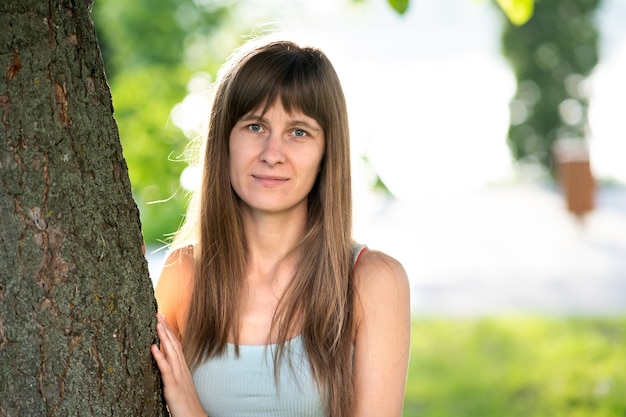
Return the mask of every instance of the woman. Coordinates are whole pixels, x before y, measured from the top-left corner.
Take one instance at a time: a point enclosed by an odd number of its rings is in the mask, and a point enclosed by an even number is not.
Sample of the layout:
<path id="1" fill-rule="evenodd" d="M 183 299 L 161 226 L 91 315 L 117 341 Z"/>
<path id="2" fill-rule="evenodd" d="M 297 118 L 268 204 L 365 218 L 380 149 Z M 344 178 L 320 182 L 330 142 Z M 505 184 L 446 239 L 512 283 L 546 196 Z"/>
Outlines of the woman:
<path id="1" fill-rule="evenodd" d="M 172 416 L 345 416 L 401 416 L 410 344 L 410 313 L 408 279 L 400 263 L 386 255 L 354 244 L 351 233 L 351 183 L 347 110 L 340 82 L 328 58 L 319 50 L 282 41 L 248 46 L 230 60 L 221 73 L 214 100 L 204 154 L 202 184 L 155 287 L 159 308 L 157 329 L 162 345 L 151 349 L 162 375 L 166 400 Z"/>

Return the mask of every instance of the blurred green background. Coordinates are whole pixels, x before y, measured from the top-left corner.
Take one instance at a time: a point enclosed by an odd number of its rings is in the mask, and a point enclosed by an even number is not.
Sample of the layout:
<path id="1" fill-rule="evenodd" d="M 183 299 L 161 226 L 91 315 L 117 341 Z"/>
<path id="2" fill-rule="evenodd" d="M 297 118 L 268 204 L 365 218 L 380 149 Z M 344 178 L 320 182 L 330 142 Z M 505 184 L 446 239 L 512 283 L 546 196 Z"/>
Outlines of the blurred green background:
<path id="1" fill-rule="evenodd" d="M 623 352 L 626 347 L 626 319 L 592 318 L 499 317 L 491 318 L 450 320 L 438 318 L 416 320 L 413 327 L 412 351 L 404 415 L 436 417 L 464 416 L 481 417 L 525 417 L 556 416 L 617 417 L 626 415 L 626 401 L 623 394 L 626 389 L 626 356 Z"/>
<path id="2" fill-rule="evenodd" d="M 99 35 L 119 129 L 135 198 L 140 210 L 144 236 L 149 248 L 161 247 L 181 223 L 193 181 L 191 169 L 184 175 L 195 138 L 201 135 L 211 83 L 221 63 L 251 33 L 263 33 L 280 27 L 280 19 L 267 18 L 273 14 L 283 16 L 303 2 L 269 2 L 214 0 L 94 0 L 93 15 Z M 526 311 L 522 314 L 415 314 L 411 359 L 404 416 L 595 416 L 626 416 L 626 398 L 622 395 L 626 387 L 626 320 L 619 314 L 547 314 L 541 311 Z M 556 188 L 553 144 L 560 139 L 588 140 L 589 132 L 589 92 L 584 81 L 601 59 L 596 13 L 601 4 L 599 0 L 500 1 L 489 6 L 470 0 L 460 0 L 499 19 L 500 31 L 492 35 L 511 74 L 510 108 L 491 117 L 494 125 L 508 125 L 501 137 L 515 169 L 527 172 L 530 165 L 542 188 Z M 366 173 L 355 187 L 359 205 L 359 188 L 367 188 L 377 195 L 376 204 L 383 208 L 399 197 L 392 177 L 377 169 L 375 151 L 368 152 L 357 146 L 355 156 Z M 346 25 L 365 18 L 367 8 L 380 7 L 375 0 L 321 2 L 318 18 L 344 12 Z M 416 1 L 390 1 L 384 7 L 396 15 L 385 22 L 401 19 L 417 5 Z M 436 231 L 451 249 L 450 259 L 462 257 L 463 253 L 454 253 L 454 238 L 444 229 Z M 428 42 L 434 53 L 445 54 L 446 43 L 434 38 Z M 432 24 L 445 26 L 447 18 L 455 14 L 454 4 Z M 403 107 L 372 102 L 373 109 L 384 108 L 403 115 Z M 427 258 L 428 250 L 416 245 L 409 255 L 415 259 Z M 376 49 L 365 49 L 371 71 L 376 71 Z M 384 18 L 370 23 L 372 38 L 376 37 Z M 388 122 L 409 129 L 413 126 L 404 117 Z M 442 174 L 433 179 L 440 189 L 447 187 Z M 486 93 L 499 87 L 494 83 L 478 86 Z M 393 44 L 412 43 L 410 38 L 385 40 Z M 598 178 L 604 184 L 621 182 L 610 176 Z M 463 272 L 463 279 L 470 279 L 480 268 Z M 448 160 L 434 156 L 434 163 L 444 166 Z M 436 211 L 442 204 L 427 194 Z M 386 73 L 371 82 L 385 84 Z M 418 274 L 408 268 L 410 276 L 429 273 L 417 268 Z M 346 77 L 347 91 L 355 77 Z M 459 179 L 468 173 L 450 171 Z M 355 126 L 356 135 L 361 135 L 363 126 Z M 450 124 L 456 123 L 451 107 Z M 454 86 L 454 73 L 447 82 Z M 185 123 L 186 116 L 197 118 Z"/>

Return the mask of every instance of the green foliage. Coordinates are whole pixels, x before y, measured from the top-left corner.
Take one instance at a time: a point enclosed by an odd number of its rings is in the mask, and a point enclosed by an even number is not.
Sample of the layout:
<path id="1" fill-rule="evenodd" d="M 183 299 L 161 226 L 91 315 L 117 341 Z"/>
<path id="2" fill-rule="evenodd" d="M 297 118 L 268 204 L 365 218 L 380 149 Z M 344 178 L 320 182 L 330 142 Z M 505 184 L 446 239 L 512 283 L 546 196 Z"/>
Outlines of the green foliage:
<path id="1" fill-rule="evenodd" d="M 112 84 L 112 94 L 115 99 L 116 115 L 135 199 L 140 209 L 144 237 L 149 244 L 163 238 L 163 233 L 176 231 L 186 207 L 186 196 L 180 188 L 179 178 L 182 171 L 187 165 L 182 157 L 188 141 L 181 131 L 167 122 L 171 107 L 183 98 L 185 93 L 185 86 L 182 82 L 185 78 L 184 69 L 167 69 L 161 66 L 148 66 L 136 72 L 121 72 Z M 172 80 L 165 83 L 161 80 Z"/>
<path id="2" fill-rule="evenodd" d="M 456 319 L 418 319 L 414 320 L 411 357 L 404 416 L 439 417 L 449 416 L 512 417 L 567 416 L 590 417 L 626 416 L 626 400 L 622 394 L 626 388 L 626 357 L 623 353 L 626 348 L 626 318 L 567 318 L 559 319 L 517 317 L 511 318 Z"/>
<path id="3" fill-rule="evenodd" d="M 213 34 L 220 28 L 220 23 L 229 15 L 229 9 L 225 6 L 217 6 L 220 2 L 185 0 L 95 0 L 93 8 L 93 17 L 97 27 L 108 75 L 111 80 L 120 72 L 138 70 L 152 66 L 176 67 L 183 64 L 187 44 L 194 36 Z"/>
<path id="4" fill-rule="evenodd" d="M 227 19 L 230 12 L 222 3 L 193 0 L 96 0 L 93 7 L 93 17 L 97 28 L 113 99 L 118 126 L 135 198 L 140 210 L 144 237 L 149 244 L 153 244 L 178 228 L 186 207 L 187 195 L 180 187 L 179 176 L 187 165 L 182 157 L 188 142 L 183 132 L 169 122 L 171 109 L 187 95 L 186 85 L 192 74 L 199 70 L 214 72 L 225 56 L 215 53 L 204 41 L 221 29 L 221 22 Z M 189 52 L 194 48 L 201 51 L 194 55 Z"/>
<path id="5" fill-rule="evenodd" d="M 521 25 L 527 22 L 531 17 L 533 13 L 534 5 L 534 0 L 495 0 L 507 16 L 511 22 L 516 25 Z"/>
<path id="6" fill-rule="evenodd" d="M 585 76 L 589 74 L 598 61 L 598 33 L 593 17 L 600 0 L 543 0 L 537 3 L 533 16 L 526 24 L 519 26 L 506 22 L 502 37 L 503 53 L 510 63 L 517 79 L 517 92 L 511 106 L 511 124 L 508 134 L 509 144 L 515 159 L 537 162 L 554 174 L 553 144 L 559 139 L 578 139 L 586 137 L 588 100 L 583 81 Z"/>
<path id="7" fill-rule="evenodd" d="M 408 9 L 409 5 L 409 0 L 388 0 L 389 5 L 398 13 L 401 14 L 399 15 L 405 14 Z"/>

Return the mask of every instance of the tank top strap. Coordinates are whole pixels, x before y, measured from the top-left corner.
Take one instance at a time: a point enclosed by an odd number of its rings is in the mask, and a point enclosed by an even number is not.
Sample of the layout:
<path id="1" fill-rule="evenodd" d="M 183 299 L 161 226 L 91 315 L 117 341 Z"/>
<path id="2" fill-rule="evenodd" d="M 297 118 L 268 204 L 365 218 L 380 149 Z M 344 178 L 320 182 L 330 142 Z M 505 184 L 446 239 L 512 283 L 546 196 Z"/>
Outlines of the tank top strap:
<path id="1" fill-rule="evenodd" d="M 354 268 L 363 252 L 367 249 L 367 245 L 363 244 L 357 242 L 353 242 L 352 253 L 352 267 Z"/>

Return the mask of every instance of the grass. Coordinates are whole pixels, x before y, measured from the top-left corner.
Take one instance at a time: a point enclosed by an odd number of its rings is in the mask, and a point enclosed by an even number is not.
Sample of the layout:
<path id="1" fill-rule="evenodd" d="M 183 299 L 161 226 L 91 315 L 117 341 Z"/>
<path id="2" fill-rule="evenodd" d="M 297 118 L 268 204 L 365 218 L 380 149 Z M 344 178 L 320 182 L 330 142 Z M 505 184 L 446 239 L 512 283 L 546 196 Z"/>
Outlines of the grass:
<path id="1" fill-rule="evenodd" d="M 404 416 L 437 417 L 626 417 L 626 318 L 581 318 L 502 317 L 497 318 L 463 319 L 415 318 L 413 324 L 412 347 L 404 412 Z"/>

